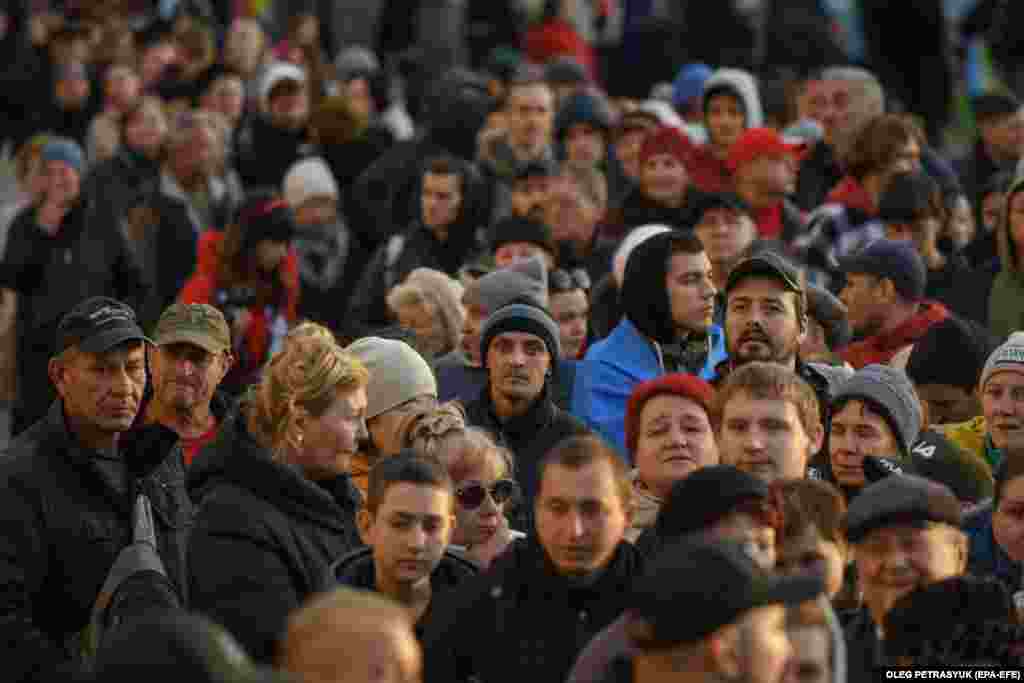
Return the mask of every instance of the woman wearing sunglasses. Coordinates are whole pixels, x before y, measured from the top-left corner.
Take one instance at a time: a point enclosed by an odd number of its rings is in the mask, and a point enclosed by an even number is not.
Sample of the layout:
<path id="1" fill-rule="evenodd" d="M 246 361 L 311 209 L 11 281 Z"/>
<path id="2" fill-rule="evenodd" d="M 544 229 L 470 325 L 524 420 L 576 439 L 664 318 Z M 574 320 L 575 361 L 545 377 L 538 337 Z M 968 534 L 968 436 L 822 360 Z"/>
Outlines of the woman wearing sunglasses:
<path id="1" fill-rule="evenodd" d="M 445 462 L 455 487 L 456 509 L 456 525 L 452 535 L 451 548 L 462 552 L 485 568 L 514 540 L 525 535 L 510 528 L 506 514 L 519 500 L 519 487 L 511 477 L 512 456 L 507 450 L 496 445 L 484 430 L 468 428 L 461 433 L 448 437 L 441 459 Z"/>

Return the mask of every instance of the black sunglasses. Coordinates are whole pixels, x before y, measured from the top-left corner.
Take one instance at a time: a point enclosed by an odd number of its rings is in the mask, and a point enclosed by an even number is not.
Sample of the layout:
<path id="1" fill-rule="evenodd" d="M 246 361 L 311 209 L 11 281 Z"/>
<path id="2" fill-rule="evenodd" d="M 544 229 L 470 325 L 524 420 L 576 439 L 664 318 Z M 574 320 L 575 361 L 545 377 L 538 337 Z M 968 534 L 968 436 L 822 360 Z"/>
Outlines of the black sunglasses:
<path id="1" fill-rule="evenodd" d="M 585 270 L 577 268 L 570 271 L 562 269 L 556 269 L 549 274 L 549 291 L 552 293 L 561 293 L 574 290 L 579 289 L 589 292 L 591 285 L 591 281 L 588 274 Z"/>
<path id="2" fill-rule="evenodd" d="M 513 480 L 504 479 L 497 481 L 489 488 L 480 483 L 472 483 L 456 489 L 455 496 L 460 505 L 467 510 L 474 510 L 482 505 L 488 493 L 496 505 L 501 505 L 515 498 L 519 492 L 519 485 Z"/>

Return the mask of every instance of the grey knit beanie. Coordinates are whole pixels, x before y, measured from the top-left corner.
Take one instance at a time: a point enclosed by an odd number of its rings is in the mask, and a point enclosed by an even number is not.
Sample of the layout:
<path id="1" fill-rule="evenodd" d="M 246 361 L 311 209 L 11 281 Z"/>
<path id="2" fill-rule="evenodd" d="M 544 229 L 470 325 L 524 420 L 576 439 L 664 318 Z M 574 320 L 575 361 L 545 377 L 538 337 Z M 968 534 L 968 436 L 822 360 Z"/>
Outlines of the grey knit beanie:
<path id="1" fill-rule="evenodd" d="M 1013 371 L 1024 374 L 1024 332 L 1015 332 L 989 356 L 983 368 L 978 387 L 982 390 L 993 374 L 1004 371 Z"/>
<path id="2" fill-rule="evenodd" d="M 904 455 L 909 454 L 911 447 L 918 440 L 923 420 L 923 412 L 911 382 L 904 371 L 889 366 L 876 364 L 867 366 L 859 370 L 837 387 L 832 401 L 833 407 L 855 400 L 866 400 L 879 410 L 892 428 Z"/>
<path id="3" fill-rule="evenodd" d="M 366 390 L 367 398 L 367 418 L 371 419 L 422 395 L 437 397 L 437 383 L 432 370 L 420 354 L 405 342 L 377 337 L 364 337 L 353 342 L 345 350 L 360 360 L 370 372 L 369 383 Z"/>
<path id="4" fill-rule="evenodd" d="M 541 257 L 536 256 L 515 263 L 508 267 L 490 273 L 480 278 L 477 284 L 477 301 L 488 313 L 492 313 L 515 299 L 527 299 L 546 310 L 548 306 L 548 275 L 545 262 Z"/>
<path id="5" fill-rule="evenodd" d="M 558 324 L 545 309 L 528 303 L 515 302 L 502 307 L 489 316 L 484 323 L 481 332 L 481 356 L 486 367 L 487 352 L 492 340 L 501 333 L 510 332 L 521 332 L 536 335 L 544 341 L 552 361 L 552 369 L 556 366 L 561 353 L 560 342 L 560 330 Z"/>

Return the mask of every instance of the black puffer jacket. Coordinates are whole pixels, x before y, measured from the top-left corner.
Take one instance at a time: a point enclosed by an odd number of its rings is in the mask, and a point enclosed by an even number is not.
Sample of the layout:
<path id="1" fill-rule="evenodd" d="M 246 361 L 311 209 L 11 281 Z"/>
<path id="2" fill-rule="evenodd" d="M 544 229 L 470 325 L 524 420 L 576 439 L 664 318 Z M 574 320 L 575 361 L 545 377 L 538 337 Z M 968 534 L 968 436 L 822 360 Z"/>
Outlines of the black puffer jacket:
<path id="1" fill-rule="evenodd" d="M 329 564 L 360 545 L 354 522 L 359 498 L 347 475 L 317 484 L 303 477 L 294 467 L 272 461 L 269 452 L 256 442 L 245 427 L 246 406 L 243 402 L 238 413 L 223 424 L 215 441 L 202 450 L 188 471 L 188 487 L 197 508 L 194 530 L 188 545 L 189 578 L 193 607 L 229 629 L 254 657 L 264 662 L 272 659 L 288 615 L 312 595 L 330 587 Z"/>
<path id="2" fill-rule="evenodd" d="M 474 563 L 451 551 L 445 551 L 440 562 L 431 575 L 431 601 L 426 611 L 415 626 L 418 637 L 422 640 L 426 626 L 430 621 L 435 611 L 435 605 L 447 598 L 449 593 L 481 573 L 480 568 Z M 355 551 L 342 558 L 331 567 L 331 574 L 339 585 L 370 591 L 376 591 L 375 565 L 371 547 Z"/>
<path id="3" fill-rule="evenodd" d="M 14 682 L 64 680 L 81 672 L 82 637 L 99 591 L 118 553 L 132 540 L 132 502 L 139 491 L 148 495 L 153 510 L 160 554 L 173 585 L 186 600 L 185 544 L 193 510 L 185 489 L 184 468 L 176 434 L 158 424 L 121 435 L 118 457 L 104 457 L 81 446 L 66 427 L 61 402 L 53 403 L 48 414 L 12 442 L 0 463 L 0 640 L 5 643 L 4 680 Z"/>
<path id="4" fill-rule="evenodd" d="M 619 616 L 625 607 L 631 583 L 642 570 L 641 556 L 631 544 L 623 541 L 602 573 L 592 581 L 576 581 L 556 574 L 545 552 L 535 539 L 528 538 L 513 542 L 488 571 L 438 604 L 424 639 L 424 679 L 426 683 L 462 683 L 473 680 L 495 683 L 561 683 L 565 681 L 577 657 L 589 641 Z"/>

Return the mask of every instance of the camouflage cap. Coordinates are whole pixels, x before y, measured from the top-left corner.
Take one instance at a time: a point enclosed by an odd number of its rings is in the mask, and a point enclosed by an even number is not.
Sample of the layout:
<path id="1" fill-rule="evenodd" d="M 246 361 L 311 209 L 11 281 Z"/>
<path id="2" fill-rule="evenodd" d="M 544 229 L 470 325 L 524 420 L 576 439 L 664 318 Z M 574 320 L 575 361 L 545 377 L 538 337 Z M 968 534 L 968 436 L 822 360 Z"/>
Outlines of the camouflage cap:
<path id="1" fill-rule="evenodd" d="M 192 344 L 214 354 L 229 350 L 231 346 L 231 337 L 229 327 L 222 313 L 213 306 L 206 304 L 185 304 L 175 303 L 165 310 L 158 321 L 153 335 L 155 344 L 159 346 L 180 343 Z"/>

